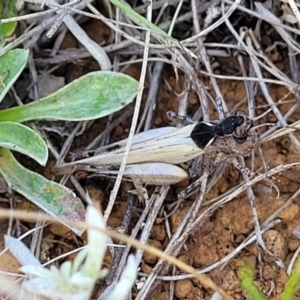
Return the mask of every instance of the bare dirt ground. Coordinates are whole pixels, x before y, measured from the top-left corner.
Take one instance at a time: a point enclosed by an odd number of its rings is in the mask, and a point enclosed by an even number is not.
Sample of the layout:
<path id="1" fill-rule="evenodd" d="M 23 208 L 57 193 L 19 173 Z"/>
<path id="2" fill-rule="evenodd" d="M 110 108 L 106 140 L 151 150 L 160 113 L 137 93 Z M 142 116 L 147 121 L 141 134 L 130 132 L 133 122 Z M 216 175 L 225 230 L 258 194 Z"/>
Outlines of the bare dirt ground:
<path id="1" fill-rule="evenodd" d="M 261 290 L 271 299 L 278 299 L 287 279 L 287 269 L 295 252 L 300 247 L 300 240 L 293 232 L 300 223 L 299 200 L 299 189 L 300 177 L 299 168 L 290 169 L 275 175 L 270 179 L 257 182 L 252 187 L 259 223 L 262 224 L 271 217 L 268 223 L 278 220 L 264 236 L 265 246 L 283 262 L 284 268 L 279 267 L 275 258 L 270 256 L 253 240 L 251 244 L 238 250 L 233 258 L 224 259 L 246 240 L 255 230 L 253 212 L 247 191 L 239 193 L 226 203 L 221 202 L 224 197 L 231 194 L 244 180 L 240 172 L 229 163 L 217 182 L 208 192 L 196 217 L 203 216 L 197 227 L 188 236 L 184 246 L 176 256 L 182 261 L 200 270 L 218 263 L 214 268 L 206 273 L 214 282 L 235 299 L 245 299 L 237 275 L 238 269 L 245 260 L 255 271 L 255 281 Z M 151 123 L 153 128 L 168 126 L 171 122 L 165 114 L 170 110 L 177 111 L 184 97 L 188 106 L 187 113 L 191 117 L 199 108 L 199 95 L 193 88 L 193 78 L 180 70 L 175 71 L 171 65 L 165 64 L 161 71 L 161 80 L 157 86 L 158 93 Z M 169 205 L 178 200 L 176 195 L 192 181 L 186 180 L 178 184 L 171 186 L 161 208 L 156 216 L 147 242 L 164 251 L 171 239 L 198 195 L 192 195 L 168 218 L 164 219 L 165 213 L 170 213 Z M 174 266 L 161 273 L 166 277 L 154 282 L 147 296 L 141 296 L 138 285 L 133 288 L 133 298 L 157 300 L 170 299 L 210 299 L 213 293 L 188 276 L 182 280 L 172 280 L 172 276 L 181 274 Z M 282 165 L 300 161 L 299 153 L 290 136 L 286 134 L 278 138 L 267 141 L 260 140 L 256 146 L 252 156 L 246 159 L 246 165 L 254 171 L 264 173 L 263 164 L 269 169 Z M 44 228 L 40 254 L 41 260 L 50 259 L 86 243 L 86 237 L 78 238 L 61 225 L 53 224 Z M 263 22 L 260 28 L 260 43 L 264 54 L 282 73 L 291 78 L 290 64 L 287 46 L 272 26 Z M 241 76 L 241 68 L 238 59 L 242 60 L 249 77 L 257 77 L 246 53 L 236 55 L 235 50 L 225 50 L 226 57 L 208 55 L 214 74 L 230 76 Z M 217 83 L 229 111 L 241 110 L 248 111 L 249 105 L 246 100 L 249 95 L 245 88 L 245 80 L 219 79 Z M 68 82 L 98 68 L 97 64 L 91 57 L 78 60 L 58 63 L 53 75 L 64 77 Z M 109 178 L 89 177 L 80 181 L 83 188 L 89 191 L 93 201 L 98 202 L 105 211 L 114 180 Z M 123 182 L 112 213 L 108 221 L 108 226 L 116 229 L 121 228 L 128 200 L 128 191 L 135 189 L 131 182 Z M 277 105 L 283 98 L 283 103 L 277 106 L 283 116 L 295 106 L 295 96 L 283 85 L 267 83 L 268 93 Z M 104 130 L 111 119 L 106 118 L 93 122 L 72 144 L 71 151 L 75 152 L 83 149 L 90 143 Z M 94 41 L 107 45 L 111 42 L 111 31 L 105 24 L 97 20 L 88 19 L 83 22 L 82 27 Z M 118 120 L 126 111 L 130 115 L 118 123 L 108 134 L 106 141 L 110 143 L 127 137 L 132 119 L 132 106 L 112 116 L 112 120 Z M 139 283 L 144 282 L 153 271 L 158 261 L 156 256 L 144 253 L 140 266 Z M 260 115 L 270 108 L 257 82 L 250 87 L 254 101 L 256 115 Z M 210 77 L 202 72 L 205 68 L 200 60 L 194 64 L 195 71 L 206 90 L 214 99 L 216 95 L 210 82 Z M 135 197 L 132 203 L 134 209 L 126 233 L 130 235 L 145 207 Z M 209 43 L 232 40 L 224 25 L 222 25 L 210 34 L 205 42 Z M 255 27 L 257 19 L 239 11 L 235 24 L 236 30 L 244 26 Z M 67 32 L 60 47 L 61 52 L 67 53 L 68 49 L 78 48 L 79 44 L 71 34 Z M 16 208 L 27 210 L 37 210 L 34 206 L 18 195 L 12 195 Z M 0 269 L 14 271 L 18 266 L 8 254 L 0 259 Z M 144 109 L 147 95 L 152 84 L 153 69 L 149 69 L 145 86 L 141 115 Z M 53 41 L 36 50 L 34 54 L 36 59 L 49 58 L 47 50 L 53 46 Z M 124 71 L 138 80 L 141 67 L 140 63 L 133 63 Z M 33 165 L 32 168 L 51 179 L 51 168 L 56 160 L 51 157 L 45 170 Z M 174 36 L 182 38 L 193 22 L 185 22 L 174 31 Z M 274 112 L 268 112 L 257 124 L 278 122 Z M 65 138 L 53 132 L 48 134 L 57 148 L 61 147 Z M 17 223 L 12 227 L 22 233 L 33 227 L 35 223 Z M 22 89 L 28 77 L 28 69 L 16 85 L 16 90 L 26 98 Z M 297 106 L 287 120 L 288 125 L 298 121 L 300 114 L 300 108 Z M 118 54 L 124 62 L 131 56 L 122 51 L 110 54 L 112 59 Z M 210 103 L 210 118 L 214 120 L 219 118 L 214 105 Z M 106 261 L 107 267 L 119 262 L 113 262 L 111 254 L 107 253 Z M 6 233 L 8 225 L 7 221 L 1 221 L 1 232 Z M 94 296 L 96 298 L 104 288 L 104 284 L 99 284 Z M 264 78 L 274 78 L 272 73 L 262 70 Z M 261 136 L 270 127 L 264 126 L 258 129 Z M 47 123 L 48 127 L 57 128 L 57 123 Z M 300 66 L 299 58 L 295 55 L 297 70 Z M 287 207 L 273 216 L 288 201 Z M 154 191 L 154 187 L 149 187 L 149 195 Z M 299 133 L 295 130 L 294 136 L 299 138 Z M 210 47 L 211 51 L 221 49 Z M 271 180 L 276 187 L 270 185 Z M 68 186 L 74 188 L 69 181 Z"/>

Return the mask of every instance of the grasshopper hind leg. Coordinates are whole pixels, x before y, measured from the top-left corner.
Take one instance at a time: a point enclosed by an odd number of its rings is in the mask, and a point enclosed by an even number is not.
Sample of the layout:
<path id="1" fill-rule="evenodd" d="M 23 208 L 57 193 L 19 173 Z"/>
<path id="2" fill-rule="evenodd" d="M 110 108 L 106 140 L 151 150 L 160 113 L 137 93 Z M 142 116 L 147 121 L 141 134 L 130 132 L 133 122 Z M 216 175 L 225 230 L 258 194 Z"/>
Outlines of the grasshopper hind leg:
<path id="1" fill-rule="evenodd" d="M 207 173 L 210 178 L 209 182 L 206 188 L 206 192 L 207 194 L 210 190 L 216 183 L 220 178 L 224 172 L 225 167 L 227 163 L 233 164 L 236 169 L 242 174 L 250 179 L 255 177 L 256 173 L 241 165 L 238 161 L 236 157 L 231 157 L 223 153 L 218 153 L 213 160 L 210 156 L 204 155 L 200 158 L 195 159 L 192 164 L 189 173 L 190 177 L 201 176 L 197 180 L 192 183 L 180 193 L 179 193 L 178 197 L 179 201 L 182 201 L 193 193 L 196 192 L 198 187 L 200 186 L 203 179 L 203 174 Z"/>
<path id="2" fill-rule="evenodd" d="M 210 176 L 210 181 L 207 187 L 207 191 L 209 191 L 211 187 L 215 184 L 223 173 L 225 165 L 224 161 L 224 157 L 223 153 L 219 153 L 214 161 L 212 160 L 210 156 L 204 155 L 198 158 L 193 161 L 191 166 L 189 172 L 190 177 L 196 177 L 201 176 L 197 180 L 192 183 L 180 193 L 179 192 L 178 199 L 182 201 L 190 195 L 195 192 L 197 192 L 198 186 L 199 188 L 203 180 L 203 176 Z"/>

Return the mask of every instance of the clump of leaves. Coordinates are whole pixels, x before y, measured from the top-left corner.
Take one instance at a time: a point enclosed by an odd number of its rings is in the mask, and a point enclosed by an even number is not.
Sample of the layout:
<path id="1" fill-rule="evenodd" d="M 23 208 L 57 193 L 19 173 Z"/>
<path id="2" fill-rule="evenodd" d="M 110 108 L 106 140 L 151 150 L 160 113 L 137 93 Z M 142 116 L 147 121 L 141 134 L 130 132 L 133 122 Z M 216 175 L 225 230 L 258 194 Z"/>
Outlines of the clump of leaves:
<path id="1" fill-rule="evenodd" d="M 45 142 L 38 133 L 21 123 L 29 121 L 46 119 L 50 120 L 83 121 L 107 116 L 121 109 L 133 100 L 137 93 L 138 82 L 129 76 L 118 73 L 106 71 L 99 71 L 87 74 L 69 84 L 52 94 L 28 104 L 0 111 L 0 172 L 10 187 L 24 196 L 36 205 L 51 215 L 58 218 L 76 220 L 83 220 L 85 215 L 85 209 L 82 203 L 71 190 L 57 183 L 48 180 L 42 176 L 23 167 L 14 157 L 11 151 L 17 151 L 30 157 L 44 166 L 48 159 L 48 150 Z M 22 49 L 6 50 L 10 48 L 9 43 L 16 27 L 16 22 L 0 24 L 0 102 L 2 101 L 27 64 L 29 51 Z M 18 1 L 0 1 L 0 20 L 14 16 L 18 10 Z M 67 224 L 77 235 L 82 233 L 82 228 Z"/>
<path id="2" fill-rule="evenodd" d="M 96 208 L 88 205 L 87 212 L 86 222 L 88 226 L 88 245 L 82 250 L 78 254 L 73 262 L 67 261 L 62 264 L 59 268 L 52 266 L 48 269 L 42 266 L 36 259 L 27 247 L 20 240 L 7 236 L 5 237 L 6 245 L 18 261 L 22 264 L 21 271 L 30 276 L 29 280 L 23 283 L 23 287 L 29 292 L 33 294 L 39 294 L 54 299 L 75 300 L 89 300 L 96 281 L 105 277 L 109 273 L 107 269 L 101 269 L 105 253 L 107 248 L 106 244 L 107 238 L 104 233 L 105 229 L 105 223 L 103 217 Z M 121 276 L 119 281 L 105 296 L 106 300 L 122 299 L 126 296 L 134 283 L 137 274 L 133 255 L 130 255 L 126 266 Z"/>
<path id="3" fill-rule="evenodd" d="M 28 121 L 44 119 L 74 121 L 90 120 L 103 117 L 119 110 L 132 101 L 137 94 L 138 82 L 129 76 L 119 73 L 107 71 L 96 71 L 81 77 L 51 95 L 28 104 L 0 111 L 0 171 L 10 187 L 24 196 L 52 216 L 75 220 L 83 220 L 85 213 L 84 206 L 71 190 L 57 183 L 48 180 L 42 176 L 25 168 L 16 161 L 11 150 L 27 155 L 42 165 L 46 164 L 48 157 L 48 151 L 46 143 L 36 132 L 21 123 Z M 2 100 L 27 64 L 28 56 L 28 50 L 16 49 L 10 51 L 4 55 L 0 56 L 0 102 Z M 82 228 L 65 224 L 78 234 L 82 233 Z"/>

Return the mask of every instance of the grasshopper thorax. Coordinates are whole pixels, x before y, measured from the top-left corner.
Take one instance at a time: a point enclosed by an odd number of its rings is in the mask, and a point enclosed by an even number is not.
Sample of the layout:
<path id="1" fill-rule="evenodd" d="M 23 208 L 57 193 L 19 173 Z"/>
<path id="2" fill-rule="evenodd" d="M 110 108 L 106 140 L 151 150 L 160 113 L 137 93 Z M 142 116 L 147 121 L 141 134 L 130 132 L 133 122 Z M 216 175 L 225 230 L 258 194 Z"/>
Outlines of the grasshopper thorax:
<path id="1" fill-rule="evenodd" d="M 248 135 L 248 131 L 253 124 L 251 120 L 245 113 L 241 111 L 237 111 L 233 116 L 228 117 L 216 124 L 212 124 L 207 122 L 201 122 L 197 123 L 191 133 L 191 138 L 199 148 L 203 149 L 208 146 L 213 142 L 215 138 L 220 137 L 233 136 L 236 142 L 240 144 L 244 143 L 247 139 Z"/>

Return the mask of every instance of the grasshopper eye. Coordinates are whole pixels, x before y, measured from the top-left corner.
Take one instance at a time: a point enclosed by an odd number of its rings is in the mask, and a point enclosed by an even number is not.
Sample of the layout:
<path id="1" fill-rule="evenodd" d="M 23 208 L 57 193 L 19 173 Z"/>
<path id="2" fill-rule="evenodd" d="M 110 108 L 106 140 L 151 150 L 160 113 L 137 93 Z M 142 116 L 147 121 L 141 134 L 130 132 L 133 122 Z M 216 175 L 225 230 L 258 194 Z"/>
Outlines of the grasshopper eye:
<path id="1" fill-rule="evenodd" d="M 240 144 L 244 143 L 247 139 L 249 130 L 253 125 L 253 123 L 251 119 L 247 116 L 245 112 L 241 111 L 237 111 L 235 114 L 236 117 L 239 117 L 243 119 L 243 120 L 242 124 L 235 129 L 234 134 L 233 136 L 236 141 Z"/>

